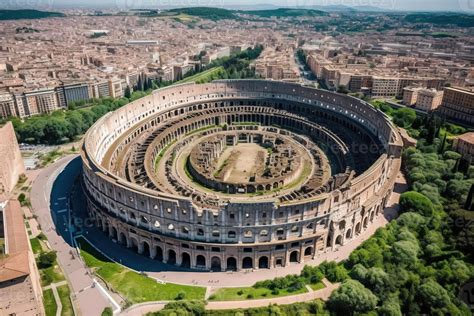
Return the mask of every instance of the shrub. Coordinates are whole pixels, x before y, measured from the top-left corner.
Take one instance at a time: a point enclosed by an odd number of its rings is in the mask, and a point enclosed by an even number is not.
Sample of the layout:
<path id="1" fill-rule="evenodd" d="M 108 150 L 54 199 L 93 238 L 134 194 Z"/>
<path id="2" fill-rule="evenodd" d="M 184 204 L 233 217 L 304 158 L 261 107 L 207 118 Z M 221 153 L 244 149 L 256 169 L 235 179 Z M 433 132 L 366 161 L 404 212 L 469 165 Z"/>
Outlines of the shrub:
<path id="1" fill-rule="evenodd" d="M 428 217 L 433 215 L 434 210 L 433 203 L 424 195 L 420 193 L 413 191 L 403 193 L 400 197 L 400 206 L 402 212 L 415 212 Z"/>
<path id="2" fill-rule="evenodd" d="M 186 295 L 187 294 L 183 291 L 179 291 L 176 297 L 176 300 L 181 300 L 185 299 Z"/>
<path id="3" fill-rule="evenodd" d="M 101 316 L 112 316 L 113 314 L 113 312 L 111 308 L 110 307 L 106 307 L 106 309 L 105 307 L 101 314 Z"/>
<path id="4" fill-rule="evenodd" d="M 38 267 L 41 269 L 49 268 L 50 267 L 55 263 L 56 259 L 56 253 L 55 251 L 52 251 L 48 252 L 43 252 L 39 255 L 38 260 Z"/>

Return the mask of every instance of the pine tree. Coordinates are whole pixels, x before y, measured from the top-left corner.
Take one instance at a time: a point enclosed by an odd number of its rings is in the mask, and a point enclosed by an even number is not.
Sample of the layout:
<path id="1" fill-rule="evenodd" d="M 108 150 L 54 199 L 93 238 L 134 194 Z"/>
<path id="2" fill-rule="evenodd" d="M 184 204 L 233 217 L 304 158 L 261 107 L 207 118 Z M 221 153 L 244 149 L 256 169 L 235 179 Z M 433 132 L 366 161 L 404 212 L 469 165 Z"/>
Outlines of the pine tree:
<path id="1" fill-rule="evenodd" d="M 130 86 L 126 85 L 128 86 L 126 87 L 124 92 L 124 96 L 129 99 L 131 98 L 131 91 Z"/>
<path id="2" fill-rule="evenodd" d="M 439 153 L 442 154 L 444 152 L 446 143 L 447 135 L 447 133 L 445 133 L 443 139 L 442 143 L 440 145 L 439 149 Z"/>
<path id="3" fill-rule="evenodd" d="M 472 205 L 474 193 L 474 184 L 472 184 L 467 197 L 465 207 L 466 210 L 472 210 Z"/>

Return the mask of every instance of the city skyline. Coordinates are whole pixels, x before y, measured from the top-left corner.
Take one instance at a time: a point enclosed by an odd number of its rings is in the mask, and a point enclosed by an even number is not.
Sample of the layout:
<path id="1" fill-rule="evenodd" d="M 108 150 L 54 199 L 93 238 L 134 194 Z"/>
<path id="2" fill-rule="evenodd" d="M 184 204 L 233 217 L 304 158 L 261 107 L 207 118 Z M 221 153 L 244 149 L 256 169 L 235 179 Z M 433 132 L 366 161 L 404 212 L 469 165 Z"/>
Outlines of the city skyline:
<path id="1" fill-rule="evenodd" d="M 419 1 L 401 0 L 278 0 L 270 2 L 264 0 L 258 2 L 247 0 L 180 0 L 176 1 L 166 0 L 105 0 L 100 2 L 89 0 L 80 0 L 73 3 L 66 0 L 40 0 L 26 3 L 22 1 L 10 1 L 0 4 L 0 9 L 33 9 L 37 8 L 42 10 L 85 8 L 96 9 L 116 9 L 121 10 L 126 9 L 149 8 L 192 7 L 220 7 L 232 9 L 270 8 L 285 7 L 316 7 L 322 9 L 326 7 L 330 10 L 334 10 L 338 7 L 357 8 L 361 10 L 377 11 L 377 9 L 389 11 L 450 12 L 462 12 L 471 14 L 474 13 L 474 0 L 451 0 L 447 1 L 439 0 L 432 1 L 424 0 Z"/>

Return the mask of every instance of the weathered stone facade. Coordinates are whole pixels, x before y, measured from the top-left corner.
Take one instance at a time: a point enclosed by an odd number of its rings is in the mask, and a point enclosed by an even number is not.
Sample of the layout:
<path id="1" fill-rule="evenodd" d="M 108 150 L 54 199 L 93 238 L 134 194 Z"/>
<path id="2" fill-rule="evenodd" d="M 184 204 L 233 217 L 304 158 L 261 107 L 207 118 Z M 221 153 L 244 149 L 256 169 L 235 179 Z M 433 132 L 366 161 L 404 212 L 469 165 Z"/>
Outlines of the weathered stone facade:
<path id="1" fill-rule="evenodd" d="M 199 85 L 185 84 L 157 90 L 151 95 L 133 102 L 102 118 L 87 132 L 82 152 L 84 167 L 84 185 L 91 215 L 108 235 L 119 242 L 157 260 L 190 268 L 208 270 L 234 270 L 282 266 L 314 257 L 319 252 L 334 249 L 365 230 L 377 216 L 382 215 L 400 168 L 400 159 L 403 143 L 397 131 L 385 116 L 365 102 L 348 96 L 287 83 L 258 80 L 228 80 Z M 253 122 L 259 126 L 237 127 L 242 130 L 272 131 L 283 135 L 289 131 L 317 145 L 331 163 L 332 172 L 328 175 L 317 174 L 315 167 L 305 183 L 288 192 L 283 190 L 269 195 L 229 197 L 191 187 L 179 179 L 184 176 L 176 170 L 175 153 L 193 138 L 219 131 L 222 124 L 235 129 L 239 122 Z"/>
<path id="2" fill-rule="evenodd" d="M 24 166 L 13 126 L 11 122 L 7 122 L 5 125 L 0 127 L 0 197 L 0 201 L 7 199 L 9 193 L 17 183 L 19 176 L 25 172 Z"/>

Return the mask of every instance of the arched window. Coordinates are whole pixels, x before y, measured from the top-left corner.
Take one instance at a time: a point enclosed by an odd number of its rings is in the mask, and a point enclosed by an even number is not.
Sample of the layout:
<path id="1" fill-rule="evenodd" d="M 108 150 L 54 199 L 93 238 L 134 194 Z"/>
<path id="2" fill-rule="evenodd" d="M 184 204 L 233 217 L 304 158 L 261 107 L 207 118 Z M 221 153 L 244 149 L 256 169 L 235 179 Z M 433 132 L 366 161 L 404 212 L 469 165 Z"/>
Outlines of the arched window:
<path id="1" fill-rule="evenodd" d="M 169 224 L 168 227 L 169 230 L 174 230 L 174 225 L 173 224 Z"/>
<path id="2" fill-rule="evenodd" d="M 158 220 L 155 220 L 154 225 L 155 228 L 159 228 L 160 226 L 160 224 Z"/>
<path id="3" fill-rule="evenodd" d="M 253 236 L 253 234 L 251 230 L 246 230 L 244 233 L 244 237 L 249 238 Z"/>
<path id="4" fill-rule="evenodd" d="M 268 236 L 268 231 L 267 230 L 263 230 L 260 232 L 260 236 L 264 237 L 267 236 Z"/>

